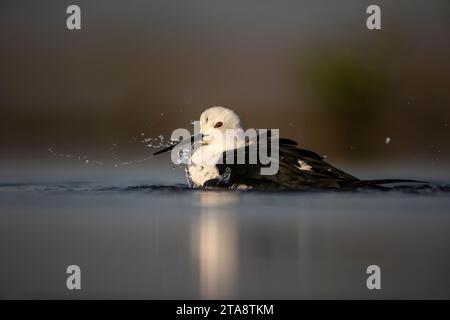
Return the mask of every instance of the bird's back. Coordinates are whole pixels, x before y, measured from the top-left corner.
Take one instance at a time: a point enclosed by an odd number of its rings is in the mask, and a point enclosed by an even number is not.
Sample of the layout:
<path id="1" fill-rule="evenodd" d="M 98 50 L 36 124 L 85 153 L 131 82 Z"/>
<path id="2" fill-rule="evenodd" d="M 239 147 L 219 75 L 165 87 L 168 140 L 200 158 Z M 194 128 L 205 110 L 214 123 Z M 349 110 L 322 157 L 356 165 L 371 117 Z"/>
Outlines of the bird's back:
<path id="1" fill-rule="evenodd" d="M 216 165 L 221 176 L 226 173 L 229 177 L 220 181 L 208 181 L 205 186 L 222 186 L 230 188 L 267 189 L 297 189 L 324 188 L 344 188 L 358 183 L 359 179 L 343 171 L 336 168 L 324 161 L 323 157 L 309 150 L 298 148 L 296 142 L 288 139 L 279 139 L 279 157 L 272 157 L 272 161 L 278 161 L 278 170 L 275 174 L 269 175 L 265 175 L 261 173 L 261 168 L 270 166 L 262 164 L 258 153 L 257 163 L 253 164 L 249 164 L 249 148 L 247 145 L 245 151 L 246 159 L 245 164 L 227 163 Z M 234 150 L 235 154 L 233 159 L 236 159 L 238 153 L 243 150 Z M 226 159 L 226 153 L 224 153 L 224 159 Z M 267 142 L 270 143 L 270 137 Z"/>

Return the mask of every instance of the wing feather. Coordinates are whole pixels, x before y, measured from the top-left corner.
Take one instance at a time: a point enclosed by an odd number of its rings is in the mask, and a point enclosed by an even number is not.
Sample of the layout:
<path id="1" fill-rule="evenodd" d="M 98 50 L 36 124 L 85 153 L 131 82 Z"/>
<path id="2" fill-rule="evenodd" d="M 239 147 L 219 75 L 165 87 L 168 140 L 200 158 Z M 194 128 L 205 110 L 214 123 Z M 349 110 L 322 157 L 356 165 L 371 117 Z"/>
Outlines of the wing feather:
<path id="1" fill-rule="evenodd" d="M 248 145 L 245 146 L 246 164 L 218 164 L 217 166 L 220 174 L 223 174 L 228 167 L 229 169 L 229 178 L 221 181 L 210 181 L 207 185 L 223 186 L 231 188 L 237 185 L 243 185 L 250 186 L 254 189 L 268 189 L 272 188 L 285 189 L 327 188 L 338 188 L 346 185 L 350 185 L 360 180 L 355 177 L 335 167 L 324 161 L 323 157 L 312 151 L 296 147 L 297 143 L 291 139 L 279 138 L 279 171 L 274 175 L 261 175 L 261 168 L 270 166 L 261 164 L 258 156 L 258 160 L 256 164 L 249 164 L 248 160 L 248 156 L 250 149 Z M 308 170 L 301 170 L 300 163 L 305 165 Z M 243 151 L 239 149 L 234 150 L 236 159 L 237 153 Z M 272 142 L 270 134 L 267 138 L 267 143 Z M 226 159 L 226 152 L 224 152 L 223 159 Z"/>

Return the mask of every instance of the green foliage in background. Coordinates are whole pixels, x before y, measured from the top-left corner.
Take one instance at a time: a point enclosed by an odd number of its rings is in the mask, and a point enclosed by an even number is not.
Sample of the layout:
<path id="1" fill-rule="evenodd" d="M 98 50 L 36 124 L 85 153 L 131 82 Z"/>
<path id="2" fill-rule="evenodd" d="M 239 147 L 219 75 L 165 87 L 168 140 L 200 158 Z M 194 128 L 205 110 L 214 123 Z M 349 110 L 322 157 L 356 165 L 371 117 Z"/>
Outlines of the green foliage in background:
<path id="1" fill-rule="evenodd" d="M 321 111 L 327 113 L 343 125 L 356 122 L 363 124 L 369 124 L 380 109 L 380 105 L 385 93 L 385 79 L 383 75 L 382 70 L 371 64 L 370 61 L 363 62 L 358 59 L 346 56 L 333 56 L 326 57 L 309 66 L 307 76 L 312 89 L 319 100 Z"/>
<path id="2" fill-rule="evenodd" d="M 322 123 L 326 121 L 329 128 L 342 139 L 346 140 L 350 144 L 357 145 L 362 152 L 373 127 L 377 125 L 377 120 L 384 109 L 383 100 L 387 94 L 387 81 L 382 68 L 379 63 L 372 62 L 369 58 L 365 59 L 360 57 L 337 53 L 332 55 L 317 55 L 313 62 L 308 64 L 303 74 L 306 84 L 310 89 L 315 102 L 314 115 L 322 120 Z"/>

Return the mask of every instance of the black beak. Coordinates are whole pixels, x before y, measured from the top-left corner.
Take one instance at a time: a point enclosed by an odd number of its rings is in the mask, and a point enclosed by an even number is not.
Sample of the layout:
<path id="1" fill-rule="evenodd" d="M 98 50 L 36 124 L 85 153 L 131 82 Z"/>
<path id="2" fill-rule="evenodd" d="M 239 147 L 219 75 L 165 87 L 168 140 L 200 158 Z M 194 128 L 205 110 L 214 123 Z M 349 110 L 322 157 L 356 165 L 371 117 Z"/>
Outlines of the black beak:
<path id="1" fill-rule="evenodd" d="M 164 148 L 155 152 L 153 155 L 158 155 L 172 150 L 173 148 L 181 143 L 183 145 L 189 143 L 191 144 L 202 139 L 202 134 L 199 134 L 195 136 L 194 135 L 192 136 L 191 137 L 189 141 L 187 139 L 179 142 L 177 142 L 170 146 Z"/>

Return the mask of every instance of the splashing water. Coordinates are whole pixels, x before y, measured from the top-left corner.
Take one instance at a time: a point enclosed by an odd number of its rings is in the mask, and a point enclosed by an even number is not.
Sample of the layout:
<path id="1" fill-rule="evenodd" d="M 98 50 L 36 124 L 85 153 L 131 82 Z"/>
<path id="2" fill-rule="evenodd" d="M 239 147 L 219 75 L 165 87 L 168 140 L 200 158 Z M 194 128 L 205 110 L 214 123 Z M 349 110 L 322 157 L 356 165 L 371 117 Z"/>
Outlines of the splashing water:
<path id="1" fill-rule="evenodd" d="M 190 148 L 184 148 L 180 149 L 177 155 L 178 156 L 175 162 L 176 165 L 180 166 L 180 165 L 188 163 L 191 154 L 190 152 Z"/>
<path id="2" fill-rule="evenodd" d="M 176 142 L 169 140 L 165 139 L 164 135 L 161 134 L 156 137 L 146 137 L 145 133 L 142 132 L 138 135 L 142 138 L 140 140 L 134 136 L 131 138 L 130 143 L 137 143 L 139 142 L 145 145 L 145 147 L 153 149 L 157 149 L 171 146 Z M 107 161 L 103 161 L 92 159 L 86 155 L 81 155 L 64 153 L 58 152 L 53 148 L 47 148 L 48 152 L 54 156 L 59 158 L 76 160 L 84 164 L 84 165 L 105 166 L 107 165 Z M 113 143 L 109 149 L 111 157 L 112 157 L 110 165 L 115 168 L 137 164 L 150 160 L 154 156 L 152 155 L 143 158 L 132 160 L 122 160 L 117 149 L 118 145 L 117 143 Z M 186 158 L 186 154 L 182 156 L 177 164 L 182 164 Z"/>
<path id="3" fill-rule="evenodd" d="M 68 159 L 76 160 L 86 165 L 92 164 L 95 165 L 99 166 L 103 166 L 105 164 L 101 161 L 97 160 L 90 160 L 87 155 L 77 155 L 62 153 L 60 153 L 56 151 L 52 148 L 47 148 L 48 152 L 54 156 L 57 157 L 61 158 Z"/>

